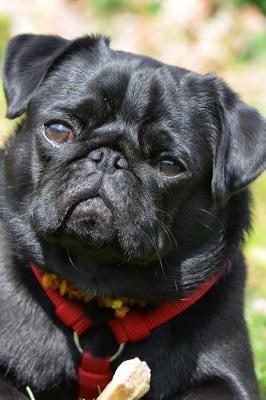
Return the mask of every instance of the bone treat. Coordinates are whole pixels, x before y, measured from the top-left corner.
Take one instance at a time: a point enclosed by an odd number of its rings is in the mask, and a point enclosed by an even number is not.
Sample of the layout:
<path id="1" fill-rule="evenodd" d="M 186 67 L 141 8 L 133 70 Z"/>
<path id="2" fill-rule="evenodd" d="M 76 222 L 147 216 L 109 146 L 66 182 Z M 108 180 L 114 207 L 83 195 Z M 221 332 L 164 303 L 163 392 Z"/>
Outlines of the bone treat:
<path id="1" fill-rule="evenodd" d="M 142 398 L 148 391 L 150 387 L 150 383 L 151 375 L 150 369 L 146 363 L 138 358 L 133 358 L 135 359 L 128 360 L 122 363 L 117 369 L 114 375 L 112 380 L 97 399 L 98 400 L 137 400 Z"/>

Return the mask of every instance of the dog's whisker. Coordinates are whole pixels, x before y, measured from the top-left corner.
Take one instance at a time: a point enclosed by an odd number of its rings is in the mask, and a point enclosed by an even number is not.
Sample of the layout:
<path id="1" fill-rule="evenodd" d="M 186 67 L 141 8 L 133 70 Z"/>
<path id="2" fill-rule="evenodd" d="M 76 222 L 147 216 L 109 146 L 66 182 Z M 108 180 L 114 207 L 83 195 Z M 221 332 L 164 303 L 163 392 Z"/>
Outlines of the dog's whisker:
<path id="1" fill-rule="evenodd" d="M 179 293 L 176 279 L 174 279 L 174 284 L 177 295 L 179 295 Z"/>
<path id="2" fill-rule="evenodd" d="M 224 226 L 221 220 L 214 214 L 207 210 L 203 208 L 200 208 L 199 206 L 198 210 L 204 212 L 209 215 L 217 222 L 218 222 L 223 232 L 224 232 Z"/>
<path id="3" fill-rule="evenodd" d="M 169 240 L 172 245 L 174 241 L 174 245 L 177 246 L 178 244 L 176 239 L 170 228 L 167 226 L 165 222 L 164 222 L 155 215 L 154 214 L 154 218 L 158 223 L 165 233 Z M 146 189 L 145 184 L 144 187 L 142 189 L 144 198 L 147 200 L 149 197 L 147 191 L 146 193 Z M 154 208 L 154 209 L 159 212 L 163 213 L 166 215 L 168 215 L 168 213 L 164 211 L 157 207 Z M 172 240 L 171 238 L 172 236 Z"/>
<path id="4" fill-rule="evenodd" d="M 68 247 L 66 248 L 67 252 L 68 258 L 73 268 L 80 273 L 85 274 L 87 273 L 85 271 L 81 271 L 75 264 L 70 255 Z"/>
<path id="5" fill-rule="evenodd" d="M 6 208 L 2 208 L 1 206 L 0 210 L 0 214 L 5 215 L 3 214 L 10 215 L 11 212 L 10 209 Z M 17 216 L 18 218 L 27 217 L 28 215 L 28 214 L 26 211 L 25 213 L 19 214 Z"/>
<path id="6" fill-rule="evenodd" d="M 90 258 L 97 254 L 97 253 L 101 248 L 103 244 L 102 242 L 101 244 L 100 244 L 95 248 L 88 253 L 88 258 Z"/>
<path id="7" fill-rule="evenodd" d="M 12 199 L 11 198 L 10 202 L 22 205 L 26 205 L 24 206 L 29 205 L 27 204 L 29 203 L 20 201 Z"/>
<path id="8" fill-rule="evenodd" d="M 173 241 L 176 247 L 178 244 L 176 239 L 170 228 L 162 221 L 158 218 L 159 217 L 154 216 L 155 219 L 164 231 L 168 238 L 172 245 Z"/>
<path id="9" fill-rule="evenodd" d="M 155 242 L 153 238 L 148 235 L 147 235 L 151 242 L 154 248 L 158 258 L 159 262 L 159 263 L 163 277 L 165 277 L 165 273 L 163 263 L 157 247 Z"/>
<path id="10" fill-rule="evenodd" d="M 154 207 L 154 209 L 160 213 L 165 214 L 167 217 L 169 214 L 169 213 L 157 207 Z"/>
<path id="11" fill-rule="evenodd" d="M 203 226 L 207 229 L 212 232 L 214 232 L 214 229 L 213 229 L 208 225 L 204 223 L 197 218 L 196 219 L 196 220 L 199 224 Z"/>

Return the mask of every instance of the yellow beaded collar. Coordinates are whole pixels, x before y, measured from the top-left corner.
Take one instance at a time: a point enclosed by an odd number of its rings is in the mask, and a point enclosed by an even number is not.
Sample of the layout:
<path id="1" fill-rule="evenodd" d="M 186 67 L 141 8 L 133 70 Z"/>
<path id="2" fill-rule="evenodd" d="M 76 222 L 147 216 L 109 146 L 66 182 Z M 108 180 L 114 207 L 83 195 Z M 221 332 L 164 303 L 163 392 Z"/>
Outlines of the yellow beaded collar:
<path id="1" fill-rule="evenodd" d="M 71 300 L 76 300 L 81 301 L 85 303 L 90 303 L 95 298 L 79 290 L 73 285 L 63 278 L 53 273 L 44 273 L 42 279 L 42 283 L 45 288 L 49 288 L 54 290 L 58 290 L 61 296 L 66 297 Z M 114 310 L 114 315 L 119 318 L 125 317 L 130 310 L 130 307 L 136 305 L 142 307 L 142 308 L 146 306 L 146 302 L 125 298 L 118 298 L 105 297 L 97 299 L 97 305 L 100 307 L 105 307 L 110 308 Z"/>

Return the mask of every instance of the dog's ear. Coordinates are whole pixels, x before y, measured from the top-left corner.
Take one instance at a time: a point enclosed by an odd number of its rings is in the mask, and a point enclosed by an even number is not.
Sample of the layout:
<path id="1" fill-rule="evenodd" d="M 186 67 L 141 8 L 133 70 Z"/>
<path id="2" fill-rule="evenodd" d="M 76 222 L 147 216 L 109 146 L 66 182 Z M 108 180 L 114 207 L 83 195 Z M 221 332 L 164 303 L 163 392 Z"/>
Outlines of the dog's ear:
<path id="1" fill-rule="evenodd" d="M 242 102 L 234 92 L 221 80 L 214 78 L 213 82 L 215 86 L 216 107 L 220 125 L 219 133 L 214 158 L 212 185 L 212 190 L 215 201 L 222 207 L 231 195 L 245 187 L 266 169 L 266 121 L 256 110 Z"/>
<path id="2" fill-rule="evenodd" d="M 48 68 L 53 62 L 65 49 L 69 42 L 58 36 L 23 34 L 17 36 L 10 40 L 6 52 L 3 70 L 3 76 L 4 88 L 8 106 L 7 111 L 7 117 L 12 119 L 19 116 L 24 113 L 29 102 L 35 90 L 41 82 Z"/>

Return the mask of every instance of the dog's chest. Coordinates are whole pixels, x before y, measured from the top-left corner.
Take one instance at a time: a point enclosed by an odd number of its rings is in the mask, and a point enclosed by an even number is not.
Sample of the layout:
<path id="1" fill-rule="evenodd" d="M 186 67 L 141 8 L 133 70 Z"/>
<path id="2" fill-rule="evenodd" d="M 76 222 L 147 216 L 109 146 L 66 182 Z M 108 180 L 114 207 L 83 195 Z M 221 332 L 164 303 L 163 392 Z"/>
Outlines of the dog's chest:
<path id="1" fill-rule="evenodd" d="M 33 390 L 39 400 L 72 400 L 76 398 L 77 388 L 76 371 L 80 361 L 80 355 L 74 344 L 72 331 L 62 326 L 60 321 L 53 320 L 53 315 L 36 302 L 19 279 L 7 275 L 3 279 L 3 289 L 0 295 L 1 306 L 0 323 L 0 367 L 21 391 L 25 392 L 25 388 L 29 385 Z M 182 364 L 179 360 L 180 349 L 178 349 L 178 343 L 173 343 L 170 323 L 153 332 L 149 338 L 138 343 L 127 344 L 122 354 L 113 364 L 113 371 L 124 360 L 136 357 L 146 361 L 152 369 L 152 387 L 146 399 L 166 398 L 178 388 L 180 382 L 185 381 Z M 95 352 L 101 356 L 112 355 L 117 351 L 118 345 L 109 329 L 102 324 L 98 324 L 95 328 L 88 331 L 80 341 L 83 348 Z M 172 381 L 172 388 L 168 385 Z M 180 359 L 184 358 L 184 353 Z M 171 380 L 169 374 L 173 377 Z"/>
<path id="2" fill-rule="evenodd" d="M 54 324 L 46 313 L 37 304 L 35 311 L 25 305 L 24 314 L 21 310 L 13 310 L 13 316 L 17 315 L 17 318 L 12 319 L 13 323 L 8 318 L 8 313 L 2 313 L 1 320 L 5 324 L 1 326 L 1 342 L 0 346 L 1 364 L 10 371 L 10 376 L 13 376 L 15 382 L 23 392 L 28 384 L 37 396 L 38 400 L 74 400 L 77 392 L 76 371 L 79 361 L 79 355 L 73 344 L 71 333 L 67 334 Z M 154 379 L 150 394 L 147 398 L 155 399 L 154 395 L 159 389 L 161 398 L 172 390 L 164 383 L 169 381 L 168 365 L 173 363 L 173 355 L 166 346 L 157 346 L 161 336 L 155 333 L 148 341 L 127 345 L 123 353 L 113 364 L 114 371 L 121 361 L 138 356 L 147 361 L 151 368 Z M 84 337 L 81 343 L 88 349 L 96 348 L 103 353 L 109 348 L 109 352 L 114 350 L 106 331 L 99 326 L 98 334 L 92 332 Z M 171 374 L 178 376 L 178 363 L 175 371 L 172 367 Z"/>

